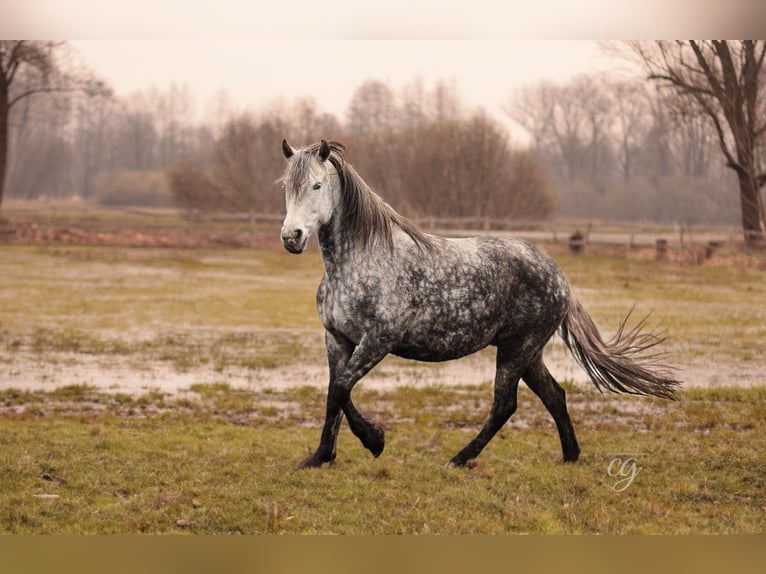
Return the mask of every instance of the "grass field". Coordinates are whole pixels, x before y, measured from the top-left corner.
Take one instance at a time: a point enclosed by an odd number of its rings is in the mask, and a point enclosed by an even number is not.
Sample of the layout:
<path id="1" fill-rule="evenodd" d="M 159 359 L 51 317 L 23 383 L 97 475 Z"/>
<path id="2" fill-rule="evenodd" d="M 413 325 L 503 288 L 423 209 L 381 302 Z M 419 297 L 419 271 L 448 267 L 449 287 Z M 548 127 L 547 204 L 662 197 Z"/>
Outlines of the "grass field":
<path id="1" fill-rule="evenodd" d="M 56 393 L 2 394 L 4 403 L 23 402 L 31 407 L 24 414 L 0 416 L 0 530 L 9 533 L 323 533 L 413 534 L 502 533 L 763 533 L 766 528 L 766 393 L 763 389 L 687 390 L 680 403 L 605 397 L 594 392 L 570 389 L 570 409 L 584 452 L 578 464 L 561 464 L 558 440 L 549 417 L 528 390 L 522 390 L 519 412 L 470 469 L 445 469 L 440 466 L 473 435 L 488 406 L 487 387 L 427 389 L 400 388 L 383 393 L 359 392 L 358 402 L 388 429 L 388 443 L 381 457 L 373 460 L 346 428 L 342 428 L 336 465 L 302 472 L 293 466 L 315 444 L 323 396 L 313 386 L 276 393 L 256 394 L 219 387 L 197 389 L 195 398 L 175 398 L 155 394 L 134 398 L 101 394 L 87 388 L 68 388 Z"/>
<path id="2" fill-rule="evenodd" d="M 386 427 L 388 445 L 379 459 L 373 459 L 344 426 L 335 466 L 300 472 L 293 467 L 317 443 L 324 403 L 325 371 L 321 329 L 313 300 L 322 267 L 316 250 L 297 258 L 270 248 L 252 250 L 129 248 L 110 246 L 0 245 L 0 533 L 763 533 L 766 529 L 766 391 L 762 343 L 766 334 L 766 278 L 762 267 L 741 264 L 677 265 L 639 258 L 555 255 L 586 307 L 607 333 L 634 302 L 638 313 L 654 311 L 651 322 L 669 334 L 668 357 L 688 383 L 678 403 L 601 394 L 580 383 L 565 380 L 574 424 L 584 452 L 579 463 L 563 465 L 554 425 L 536 397 L 522 387 L 518 412 L 470 469 L 444 469 L 440 467 L 473 436 L 486 415 L 492 392 L 485 367 L 493 361 L 489 352 L 467 360 L 461 385 L 439 383 L 443 368 L 388 359 L 353 392 L 358 405 Z M 556 343 L 547 351 L 552 358 L 563 352 Z"/>

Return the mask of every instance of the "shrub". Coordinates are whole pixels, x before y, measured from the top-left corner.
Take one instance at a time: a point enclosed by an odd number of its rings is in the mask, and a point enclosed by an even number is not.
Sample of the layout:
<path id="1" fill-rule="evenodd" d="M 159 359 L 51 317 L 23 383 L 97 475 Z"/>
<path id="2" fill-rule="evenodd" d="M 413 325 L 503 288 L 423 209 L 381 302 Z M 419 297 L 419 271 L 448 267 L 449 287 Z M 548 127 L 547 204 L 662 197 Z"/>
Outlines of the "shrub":
<path id="1" fill-rule="evenodd" d="M 163 207 L 172 205 L 172 198 L 165 173 L 161 171 L 116 170 L 116 171 L 101 172 L 94 177 L 92 187 L 94 197 L 99 204 L 110 206 L 140 206 Z"/>
<path id="2" fill-rule="evenodd" d="M 178 206 L 188 210 L 198 209 L 203 210 L 222 207 L 221 202 L 221 193 L 220 188 L 206 172 L 189 165 L 180 165 L 168 170 L 166 174 L 173 201 Z"/>

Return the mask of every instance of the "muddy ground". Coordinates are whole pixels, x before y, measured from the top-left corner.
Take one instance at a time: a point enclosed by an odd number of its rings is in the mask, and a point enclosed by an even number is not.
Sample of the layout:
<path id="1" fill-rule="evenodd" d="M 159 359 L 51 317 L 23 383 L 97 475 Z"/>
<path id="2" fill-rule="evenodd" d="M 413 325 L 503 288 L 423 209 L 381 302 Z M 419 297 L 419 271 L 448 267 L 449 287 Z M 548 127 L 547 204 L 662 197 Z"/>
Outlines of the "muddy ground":
<path id="1" fill-rule="evenodd" d="M 123 356 L 118 353 L 81 352 L 70 350 L 40 352 L 9 340 L 0 347 L 0 382 L 3 386 L 25 389 L 47 389 L 69 385 L 89 385 L 108 392 L 138 394 L 151 390 L 173 393 L 180 393 L 196 384 L 224 383 L 236 388 L 258 389 L 267 388 L 279 389 L 305 385 L 324 387 L 327 383 L 327 369 L 321 354 L 300 355 L 271 367 L 254 367 L 202 365 L 180 368 L 169 361 L 154 357 Z M 201 233 L 193 236 L 178 230 L 91 230 L 74 227 L 48 226 L 26 222 L 5 220 L 0 243 L 24 245 L 81 245 L 144 248 L 238 248 L 252 246 L 252 237 L 246 232 Z M 393 358 L 386 359 L 359 384 L 384 389 L 402 385 L 423 386 L 489 383 L 494 375 L 494 353 L 489 349 L 472 356 L 443 364 L 416 363 Z M 752 386 L 766 383 L 766 373 L 762 361 L 723 360 L 719 357 L 695 357 L 674 363 L 672 353 L 668 361 L 676 367 L 678 376 L 689 386 Z M 558 338 L 546 350 L 546 361 L 552 373 L 558 380 L 580 385 L 590 384 L 585 374 L 566 351 Z M 314 349 L 321 348 L 322 329 L 303 329 L 296 337 L 309 339 Z M 257 245 L 278 248 L 275 236 L 261 234 Z M 652 250 L 636 250 L 631 256 L 638 258 L 652 257 Z M 742 264 L 741 259 L 723 262 L 720 254 L 712 264 Z M 616 247 L 592 247 L 612 255 Z M 553 246 L 554 250 L 565 250 L 566 246 Z M 761 258 L 754 265 L 763 265 Z"/>

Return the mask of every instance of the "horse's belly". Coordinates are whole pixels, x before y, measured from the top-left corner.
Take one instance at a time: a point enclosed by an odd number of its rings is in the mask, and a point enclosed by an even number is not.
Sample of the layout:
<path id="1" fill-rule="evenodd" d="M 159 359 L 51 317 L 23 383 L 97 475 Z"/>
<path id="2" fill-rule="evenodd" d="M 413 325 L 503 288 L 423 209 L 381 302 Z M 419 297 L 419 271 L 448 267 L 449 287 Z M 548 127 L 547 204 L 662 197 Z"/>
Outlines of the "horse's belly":
<path id="1" fill-rule="evenodd" d="M 391 353 L 395 355 L 407 359 L 428 362 L 439 362 L 448 361 L 461 358 L 480 350 L 486 346 L 486 345 L 468 350 L 450 349 L 437 350 L 431 349 L 424 349 L 413 347 L 396 347 Z"/>
<path id="2" fill-rule="evenodd" d="M 423 339 L 410 337 L 406 338 L 392 350 L 393 354 L 404 358 L 421 361 L 438 362 L 451 360 L 460 358 L 478 351 L 493 343 L 486 333 L 479 334 L 462 333 L 458 331 L 433 332 Z"/>

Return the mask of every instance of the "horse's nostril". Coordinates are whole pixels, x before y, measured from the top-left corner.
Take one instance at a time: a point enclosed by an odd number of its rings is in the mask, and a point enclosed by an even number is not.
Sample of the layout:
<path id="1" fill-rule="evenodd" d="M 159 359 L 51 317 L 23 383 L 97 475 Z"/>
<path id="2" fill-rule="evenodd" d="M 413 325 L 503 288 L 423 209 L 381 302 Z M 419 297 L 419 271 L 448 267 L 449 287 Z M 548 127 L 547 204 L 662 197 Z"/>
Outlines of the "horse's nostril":
<path id="1" fill-rule="evenodd" d="M 304 233 L 301 229 L 295 229 L 293 230 L 283 230 L 281 234 L 281 238 L 284 243 L 288 244 L 295 245 L 299 244 L 302 240 Z"/>
<path id="2" fill-rule="evenodd" d="M 291 231 L 287 230 L 283 230 L 281 234 L 281 239 L 284 241 L 292 241 L 301 235 L 300 230 L 293 230 Z"/>

